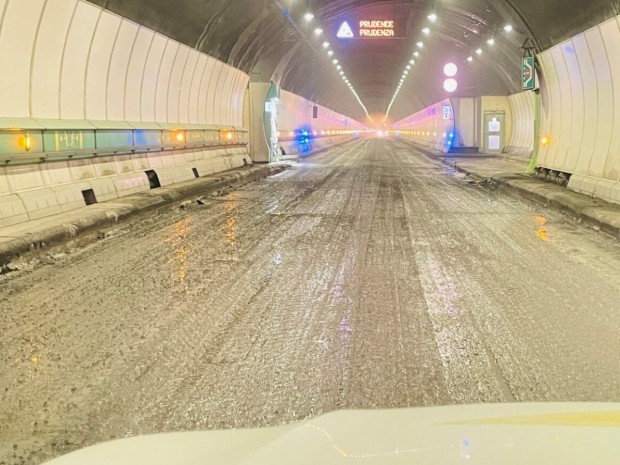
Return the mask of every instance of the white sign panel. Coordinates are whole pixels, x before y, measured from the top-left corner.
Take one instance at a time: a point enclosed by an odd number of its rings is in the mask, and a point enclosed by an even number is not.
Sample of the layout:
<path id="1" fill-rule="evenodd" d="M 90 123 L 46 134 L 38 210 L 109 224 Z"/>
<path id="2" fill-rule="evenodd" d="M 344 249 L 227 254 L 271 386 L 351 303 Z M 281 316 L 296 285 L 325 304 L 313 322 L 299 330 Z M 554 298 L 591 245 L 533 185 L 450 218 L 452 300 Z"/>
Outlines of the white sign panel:
<path id="1" fill-rule="evenodd" d="M 493 135 L 488 137 L 488 149 L 491 150 L 500 150 L 501 148 L 501 137 L 498 135 Z"/>
<path id="2" fill-rule="evenodd" d="M 501 130 L 501 123 L 497 118 L 493 118 L 490 122 L 489 120 L 489 132 L 500 132 Z"/>
<path id="3" fill-rule="evenodd" d="M 443 105 L 442 109 L 443 113 L 443 119 L 446 120 L 452 120 L 453 118 L 453 110 L 451 105 Z"/>

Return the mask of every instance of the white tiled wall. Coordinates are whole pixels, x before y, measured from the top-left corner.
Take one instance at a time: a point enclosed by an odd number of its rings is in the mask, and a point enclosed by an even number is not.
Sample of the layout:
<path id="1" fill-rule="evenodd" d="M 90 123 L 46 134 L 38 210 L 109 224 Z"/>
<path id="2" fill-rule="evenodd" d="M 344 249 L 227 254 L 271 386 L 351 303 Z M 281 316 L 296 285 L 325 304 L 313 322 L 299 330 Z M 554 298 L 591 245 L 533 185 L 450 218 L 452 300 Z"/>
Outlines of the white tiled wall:
<path id="1" fill-rule="evenodd" d="M 60 119 L 84 119 L 118 121 L 207 124 L 242 126 L 243 99 L 249 78 L 245 73 L 217 60 L 82 0 L 0 0 L 0 12 L 4 12 L 0 33 L 0 63 L 10 64 L 11 72 L 0 73 L 0 117 L 12 117 Z"/>
<path id="2" fill-rule="evenodd" d="M 616 202 L 620 200 L 620 18 L 619 16 L 572 38 L 540 54 L 538 58 L 542 68 L 541 92 L 542 96 L 542 136 L 546 136 L 550 141 L 547 145 L 540 145 L 539 166 L 573 174 L 569 186 L 576 190 Z"/>
<path id="3" fill-rule="evenodd" d="M 452 107 L 450 100 L 446 100 L 430 106 L 394 124 L 393 129 L 401 132 L 401 137 L 413 140 L 417 143 L 446 152 L 450 149 L 450 142 L 454 137 L 454 119 L 443 119 L 443 106 L 446 105 Z"/>
<path id="4" fill-rule="evenodd" d="M 532 90 L 511 95 L 508 99 L 512 117 L 512 129 L 506 150 L 508 153 L 528 154 L 532 153 L 534 148 L 535 128 L 535 96 Z"/>

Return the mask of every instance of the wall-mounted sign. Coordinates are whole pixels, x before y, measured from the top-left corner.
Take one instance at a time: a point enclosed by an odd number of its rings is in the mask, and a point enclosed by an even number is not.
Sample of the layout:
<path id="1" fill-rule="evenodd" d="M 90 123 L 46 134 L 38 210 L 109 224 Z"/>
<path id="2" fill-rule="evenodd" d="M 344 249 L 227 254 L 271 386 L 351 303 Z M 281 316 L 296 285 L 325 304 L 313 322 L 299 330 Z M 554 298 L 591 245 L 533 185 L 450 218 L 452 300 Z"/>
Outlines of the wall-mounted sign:
<path id="1" fill-rule="evenodd" d="M 535 61 L 534 57 L 527 57 L 523 59 L 522 72 L 522 90 L 535 90 Z"/>
<path id="2" fill-rule="evenodd" d="M 267 101 L 266 103 L 265 101 L 265 112 L 268 113 L 272 113 L 276 111 L 276 106 L 275 102 L 271 101 Z"/>
<path id="3" fill-rule="evenodd" d="M 450 120 L 454 119 L 453 116 L 453 109 L 451 105 L 444 105 L 442 106 L 443 118 L 445 120 Z"/>

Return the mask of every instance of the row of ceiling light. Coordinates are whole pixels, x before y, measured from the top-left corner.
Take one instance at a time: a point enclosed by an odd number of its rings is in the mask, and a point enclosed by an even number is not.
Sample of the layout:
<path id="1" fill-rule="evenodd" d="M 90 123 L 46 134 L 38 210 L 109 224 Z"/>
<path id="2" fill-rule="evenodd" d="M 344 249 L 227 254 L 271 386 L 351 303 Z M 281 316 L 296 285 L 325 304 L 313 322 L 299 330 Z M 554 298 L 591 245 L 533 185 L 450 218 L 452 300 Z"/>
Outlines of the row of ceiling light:
<path id="1" fill-rule="evenodd" d="M 335 53 L 329 42 L 325 40 L 322 44 L 322 47 L 336 69 L 342 79 L 356 99 L 359 104 L 362 108 L 367 116 L 369 116 L 368 110 L 362 101 L 354 87 L 346 75 L 338 59 L 334 56 Z M 304 16 L 304 20 L 307 24 L 311 24 L 315 19 L 315 15 L 308 11 Z M 314 35 L 318 38 L 324 37 L 324 29 L 317 25 L 314 30 Z"/>
<path id="2" fill-rule="evenodd" d="M 398 85 L 388 106 L 385 117 L 386 120 L 388 115 L 406 80 L 421 51 L 424 47 L 424 42 L 420 40 L 416 44 L 416 49 L 413 53 L 413 58 L 410 59 L 404 70 Z M 446 80 L 444 87 L 447 92 L 453 92 L 457 89 L 456 80 L 452 78 L 456 75 L 457 69 L 454 64 L 448 63 L 444 69 L 444 73 L 451 79 Z M 430 23 L 436 23 L 438 16 L 434 12 L 426 16 Z M 430 26 L 426 26 L 422 29 L 422 33 L 426 36 L 430 35 L 431 31 Z M 513 32 L 513 26 L 508 24 L 502 29 L 507 33 Z M 486 41 L 487 45 L 491 47 L 495 45 L 495 38 L 491 37 Z M 474 53 L 479 56 L 483 54 L 483 48 L 477 48 Z M 466 61 L 472 63 L 474 60 L 473 54 L 467 57 Z"/>
<path id="3" fill-rule="evenodd" d="M 491 37 L 486 41 L 487 45 L 491 47 L 495 45 L 496 42 L 494 37 Z M 502 29 L 507 33 L 509 33 L 513 31 L 513 26 L 509 24 L 508 24 Z M 479 56 L 483 54 L 483 49 L 480 47 L 475 50 L 475 54 Z M 474 61 L 474 57 L 475 56 L 471 55 L 467 57 L 466 61 L 470 63 Z"/>
<path id="4" fill-rule="evenodd" d="M 420 55 L 420 54 L 424 47 L 424 42 L 421 40 L 416 43 L 416 50 L 413 52 L 412 56 L 406 65 L 398 85 L 389 104 L 386 113 L 385 118 L 386 120 L 394 103 L 399 94 L 401 89 L 405 82 L 408 77 L 409 73 L 412 69 Z M 438 18 L 437 14 L 431 12 L 427 17 L 430 23 L 435 23 Z M 426 36 L 430 35 L 431 30 L 429 26 L 425 26 L 422 30 L 422 33 Z"/>

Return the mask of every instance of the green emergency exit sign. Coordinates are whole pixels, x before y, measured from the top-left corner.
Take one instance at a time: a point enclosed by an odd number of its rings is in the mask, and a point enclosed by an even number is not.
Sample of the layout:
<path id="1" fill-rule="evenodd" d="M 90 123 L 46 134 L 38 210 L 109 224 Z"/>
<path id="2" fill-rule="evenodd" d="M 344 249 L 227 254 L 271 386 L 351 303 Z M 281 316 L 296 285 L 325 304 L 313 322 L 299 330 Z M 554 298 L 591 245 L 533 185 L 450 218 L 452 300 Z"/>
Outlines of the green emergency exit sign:
<path id="1" fill-rule="evenodd" d="M 535 57 L 526 57 L 523 59 L 522 72 L 522 90 L 535 90 Z"/>

